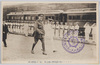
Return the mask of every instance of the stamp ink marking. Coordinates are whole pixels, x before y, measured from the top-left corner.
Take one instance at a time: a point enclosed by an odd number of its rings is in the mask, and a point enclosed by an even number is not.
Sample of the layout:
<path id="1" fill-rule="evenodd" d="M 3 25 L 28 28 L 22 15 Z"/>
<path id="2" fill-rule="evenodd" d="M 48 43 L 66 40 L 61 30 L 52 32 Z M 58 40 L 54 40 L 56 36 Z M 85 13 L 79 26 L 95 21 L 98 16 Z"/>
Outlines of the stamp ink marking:
<path id="1" fill-rule="evenodd" d="M 83 38 L 78 38 L 78 36 L 74 36 L 72 33 L 72 31 L 68 32 L 70 33 L 65 33 L 63 37 L 62 44 L 63 47 L 67 52 L 72 53 L 77 53 L 81 51 L 84 47 L 84 45 L 85 39 Z M 75 32 L 75 34 L 77 33 L 79 32 Z"/>

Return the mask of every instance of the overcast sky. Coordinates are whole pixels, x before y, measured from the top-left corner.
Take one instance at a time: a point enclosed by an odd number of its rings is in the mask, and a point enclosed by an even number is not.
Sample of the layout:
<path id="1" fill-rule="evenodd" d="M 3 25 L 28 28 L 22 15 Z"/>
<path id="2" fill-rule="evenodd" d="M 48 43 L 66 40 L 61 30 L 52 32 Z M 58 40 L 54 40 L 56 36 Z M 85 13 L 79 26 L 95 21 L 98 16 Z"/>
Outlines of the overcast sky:
<path id="1" fill-rule="evenodd" d="M 16 5 L 27 3 L 28 2 L 4 2 L 3 5 L 4 6 Z"/>

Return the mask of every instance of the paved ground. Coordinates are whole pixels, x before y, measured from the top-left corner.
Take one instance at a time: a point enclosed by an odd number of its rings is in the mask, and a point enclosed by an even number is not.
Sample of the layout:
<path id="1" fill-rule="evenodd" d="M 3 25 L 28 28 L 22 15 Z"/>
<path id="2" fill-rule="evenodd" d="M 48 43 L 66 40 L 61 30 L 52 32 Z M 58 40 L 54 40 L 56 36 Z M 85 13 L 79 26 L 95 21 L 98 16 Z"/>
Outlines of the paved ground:
<path id="1" fill-rule="evenodd" d="M 49 39 L 45 39 L 45 43 L 47 55 L 42 55 L 42 53 L 41 48 L 42 50 L 41 42 L 39 41 L 36 46 L 34 50 L 35 54 L 31 54 L 31 51 L 32 45 L 34 41 L 33 39 L 35 38 L 31 37 L 27 37 L 20 35 L 9 34 L 8 36 L 7 43 L 8 47 L 7 48 L 3 47 L 3 46 L 2 44 L 3 52 L 2 50 L 3 54 L 3 61 L 17 61 L 32 60 L 84 60 L 88 59 L 86 60 L 91 61 L 96 60 L 96 50 L 95 52 L 96 48 L 96 45 L 85 44 L 85 45 L 82 51 L 78 53 L 74 54 L 68 53 L 67 50 L 66 52 L 62 46 L 62 41 L 58 40 L 55 40 L 55 45 L 55 48 L 57 52 L 53 53 L 52 50 L 53 52 L 53 48 L 52 46 L 54 43 L 50 42 L 50 41 Z"/>

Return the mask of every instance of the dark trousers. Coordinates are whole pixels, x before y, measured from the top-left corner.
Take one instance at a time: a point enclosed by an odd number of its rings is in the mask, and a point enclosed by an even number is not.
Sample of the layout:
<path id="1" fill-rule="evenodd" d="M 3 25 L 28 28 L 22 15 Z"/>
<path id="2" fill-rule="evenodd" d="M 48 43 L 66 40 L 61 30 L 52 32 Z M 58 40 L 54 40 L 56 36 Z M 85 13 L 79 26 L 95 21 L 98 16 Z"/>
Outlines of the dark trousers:
<path id="1" fill-rule="evenodd" d="M 32 51 L 33 50 L 39 39 L 42 43 L 42 48 L 44 52 L 45 50 L 44 38 L 34 38 L 34 42 L 32 47 Z"/>
<path id="2" fill-rule="evenodd" d="M 4 46 L 7 46 L 6 41 L 6 39 L 3 39 Z"/>

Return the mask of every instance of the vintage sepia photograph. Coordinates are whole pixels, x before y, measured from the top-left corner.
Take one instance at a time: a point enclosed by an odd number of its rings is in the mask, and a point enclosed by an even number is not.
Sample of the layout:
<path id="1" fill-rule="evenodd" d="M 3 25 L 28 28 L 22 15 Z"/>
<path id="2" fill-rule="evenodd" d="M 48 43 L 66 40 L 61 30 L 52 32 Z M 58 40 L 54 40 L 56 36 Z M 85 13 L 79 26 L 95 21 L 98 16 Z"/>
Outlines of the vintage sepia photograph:
<path id="1" fill-rule="evenodd" d="M 2 41 L 1 46 L 1 63 L 23 63 L 44 64 L 69 64 L 82 63 L 80 64 L 90 63 L 88 64 L 95 63 L 95 64 L 99 63 L 99 33 L 98 12 L 98 2 L 94 1 L 96 2 L 2 2 L 1 7 L 2 5 L 2 9 L 1 28 L 1 36 L 2 34 L 1 41 Z"/>

